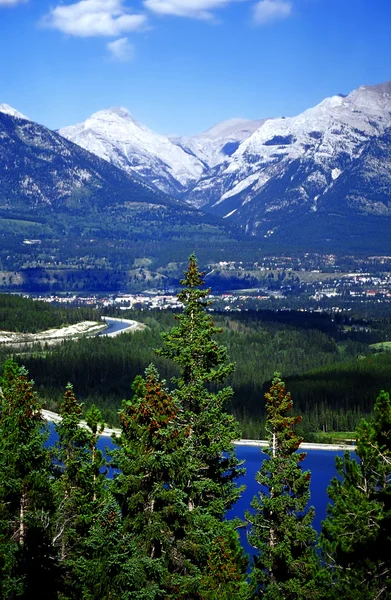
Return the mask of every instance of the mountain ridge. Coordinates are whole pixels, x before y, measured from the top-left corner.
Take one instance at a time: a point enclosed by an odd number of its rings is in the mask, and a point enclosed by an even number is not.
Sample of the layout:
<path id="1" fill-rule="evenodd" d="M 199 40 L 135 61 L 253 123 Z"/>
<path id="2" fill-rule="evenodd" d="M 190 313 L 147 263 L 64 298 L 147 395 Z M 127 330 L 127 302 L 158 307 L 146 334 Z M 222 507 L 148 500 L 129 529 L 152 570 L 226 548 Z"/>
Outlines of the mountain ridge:
<path id="1" fill-rule="evenodd" d="M 347 95 L 336 94 L 293 117 L 276 117 L 252 121 L 237 118 L 215 124 L 205 132 L 191 137 L 161 136 L 137 121 L 126 108 L 120 107 L 99 111 L 80 124 L 59 130 L 59 137 L 100 158 L 109 167 L 116 169 L 167 200 L 171 207 L 177 206 L 180 211 L 187 205 L 196 215 L 199 209 L 224 221 L 227 225 L 238 226 L 249 235 L 265 239 L 277 239 L 290 223 L 293 232 L 300 228 L 300 221 L 316 224 L 318 239 L 322 236 L 323 222 L 330 222 L 331 215 L 341 214 L 345 218 L 360 220 L 360 231 L 365 232 L 365 219 L 374 218 L 388 219 L 390 215 L 388 173 L 391 169 L 389 142 L 391 127 L 391 81 L 372 86 L 361 86 Z M 18 120 L 21 114 L 7 105 L 0 105 L 0 114 Z M 93 180 L 83 181 L 80 172 L 77 186 L 85 191 Z"/>

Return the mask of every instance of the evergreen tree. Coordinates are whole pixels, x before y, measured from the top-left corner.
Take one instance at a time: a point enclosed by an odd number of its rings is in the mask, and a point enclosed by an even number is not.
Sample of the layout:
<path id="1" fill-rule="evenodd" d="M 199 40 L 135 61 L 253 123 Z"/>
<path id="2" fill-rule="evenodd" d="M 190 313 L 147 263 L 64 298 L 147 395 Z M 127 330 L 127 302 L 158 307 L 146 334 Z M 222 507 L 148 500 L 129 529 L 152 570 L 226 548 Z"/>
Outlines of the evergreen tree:
<path id="1" fill-rule="evenodd" d="M 120 508 L 114 498 L 109 495 L 99 510 L 84 547 L 84 552 L 75 566 L 75 572 L 81 582 L 79 598 L 83 600 L 146 600 L 165 599 L 164 592 L 159 588 L 158 581 L 163 579 L 161 566 L 158 562 L 140 554 L 133 535 L 124 531 L 124 525 Z"/>
<path id="2" fill-rule="evenodd" d="M 327 518 L 323 523 L 321 542 L 325 563 L 331 568 L 334 586 L 331 596 L 366 600 L 390 598 L 391 592 L 391 405 L 389 394 L 382 391 L 376 400 L 373 419 L 362 420 L 357 430 L 357 440 L 356 453 L 359 461 L 348 452 L 342 457 L 337 457 L 336 464 L 340 478 L 334 478 L 328 489 L 328 494 L 333 503 L 329 505 Z"/>
<path id="3" fill-rule="evenodd" d="M 118 448 L 113 453 L 113 464 L 120 469 L 113 482 L 112 490 L 119 502 L 122 513 L 126 535 L 130 534 L 136 545 L 141 573 L 147 568 L 159 578 L 155 580 L 157 598 L 177 600 L 209 598 L 225 597 L 234 599 L 247 598 L 248 588 L 245 575 L 247 562 L 239 545 L 237 535 L 230 523 L 222 522 L 205 509 L 188 511 L 188 480 L 195 477 L 194 464 L 188 453 L 187 441 L 189 436 L 189 430 L 183 420 L 183 415 L 178 403 L 160 379 L 155 367 L 151 365 L 146 371 L 144 379 L 138 375 L 133 384 L 133 400 L 123 402 L 123 408 L 120 415 L 122 430 Z M 229 562 L 225 570 L 220 568 L 222 561 L 221 550 Z M 132 558 L 137 565 L 137 554 Z"/>
<path id="4" fill-rule="evenodd" d="M 150 365 L 145 373 L 145 379 L 137 375 L 132 387 L 133 393 L 132 400 L 124 401 L 120 416 L 122 433 L 119 439 L 114 441 L 120 446 L 112 453 L 113 463 L 120 471 L 114 478 L 112 490 L 120 505 L 126 533 L 131 533 L 136 541 L 141 555 L 165 564 L 166 581 L 160 584 L 170 588 L 169 574 L 177 573 L 181 574 L 187 570 L 187 562 L 182 548 L 184 535 L 184 529 L 188 514 L 185 495 L 180 484 L 186 477 L 186 458 L 184 452 L 184 440 L 187 433 L 178 420 L 179 406 L 160 379 L 154 366 Z"/>
<path id="5" fill-rule="evenodd" d="M 96 448 L 97 438 L 103 427 L 100 412 L 93 406 L 87 414 L 87 426 L 81 426 L 82 405 L 77 402 L 72 385 L 68 383 L 60 410 L 61 421 L 55 426 L 58 436 L 58 440 L 55 449 L 57 480 L 54 485 L 57 503 L 56 526 L 54 539 L 59 549 L 59 555 L 63 572 L 63 585 L 68 597 L 79 598 L 80 582 L 75 579 L 74 572 L 84 551 L 84 545 L 105 492 L 104 485 L 104 474 L 100 472 L 105 463 L 101 452 Z"/>
<path id="6" fill-rule="evenodd" d="M 268 458 L 264 460 L 256 476 L 256 480 L 263 487 L 251 503 L 254 513 L 246 513 L 250 526 L 249 541 L 260 553 L 254 557 L 252 576 L 255 597 L 277 600 L 318 598 L 320 593 L 317 589 L 319 564 L 314 548 L 316 533 L 312 526 L 314 511 L 313 507 L 306 511 L 306 507 L 310 497 L 309 486 L 311 477 L 309 472 L 303 472 L 300 464 L 306 455 L 297 452 L 302 441 L 295 432 L 294 427 L 300 422 L 300 417 L 291 415 L 292 399 L 278 373 L 275 374 L 270 391 L 265 395 L 267 416 L 266 429 L 268 436 L 268 446 L 264 451 Z"/>
<path id="7" fill-rule="evenodd" d="M 56 598 L 56 563 L 51 541 L 51 519 L 54 508 L 50 484 L 50 470 L 51 464 L 49 452 L 44 445 L 48 435 L 41 414 L 42 405 L 24 367 L 20 367 L 11 359 L 5 362 L 0 391 L 0 597 L 6 600 L 18 597 L 29 598 Z"/>
<path id="8" fill-rule="evenodd" d="M 184 546 L 188 560 L 186 571 L 187 578 L 178 582 L 173 598 L 210 598 L 215 597 L 246 598 L 248 593 L 245 571 L 247 561 L 240 546 L 235 523 L 224 521 L 226 512 L 239 497 L 242 490 L 235 481 L 244 471 L 236 457 L 233 442 L 241 436 L 236 420 L 226 412 L 226 406 L 232 397 L 232 389 L 228 387 L 218 389 L 224 381 L 234 371 L 234 365 L 227 362 L 227 349 L 216 342 L 215 337 L 221 330 L 215 327 L 207 307 L 212 303 L 206 298 L 211 290 L 204 289 L 203 273 L 199 271 L 195 256 L 191 254 L 184 279 L 180 282 L 183 288 L 177 296 L 183 307 L 183 312 L 175 317 L 179 323 L 168 333 L 163 335 L 163 345 L 158 354 L 173 361 L 178 366 L 179 374 L 173 379 L 174 387 L 173 396 L 179 407 L 182 426 L 186 433 L 183 446 L 185 459 L 182 468 L 183 474 L 181 488 L 185 495 L 188 514 L 184 532 Z M 210 572 L 216 573 L 216 545 L 224 549 L 229 560 L 232 577 L 229 581 L 221 571 L 221 578 L 213 578 Z M 199 572 L 191 581 L 191 565 L 196 565 Z"/>
<path id="9" fill-rule="evenodd" d="M 183 411 L 183 420 L 188 431 L 188 435 L 186 443 L 188 455 L 192 457 L 193 469 L 193 476 L 189 479 L 187 489 L 189 511 L 199 507 L 207 507 L 209 513 L 222 519 L 227 511 L 239 497 L 241 492 L 235 481 L 243 472 L 235 455 L 233 441 L 240 438 L 240 432 L 236 420 L 226 412 L 226 406 L 232 397 L 232 389 L 227 387 L 214 391 L 234 370 L 234 364 L 226 362 L 227 350 L 216 342 L 215 337 L 221 330 L 215 327 L 211 316 L 206 309 L 211 303 L 207 298 L 210 290 L 201 289 L 204 284 L 203 273 L 199 271 L 195 256 L 191 255 L 184 279 L 180 282 L 183 288 L 177 296 L 184 308 L 183 312 L 175 317 L 179 324 L 168 333 L 163 334 L 163 346 L 157 353 L 171 360 L 179 367 L 179 376 L 172 380 L 175 386 L 174 397 Z"/>

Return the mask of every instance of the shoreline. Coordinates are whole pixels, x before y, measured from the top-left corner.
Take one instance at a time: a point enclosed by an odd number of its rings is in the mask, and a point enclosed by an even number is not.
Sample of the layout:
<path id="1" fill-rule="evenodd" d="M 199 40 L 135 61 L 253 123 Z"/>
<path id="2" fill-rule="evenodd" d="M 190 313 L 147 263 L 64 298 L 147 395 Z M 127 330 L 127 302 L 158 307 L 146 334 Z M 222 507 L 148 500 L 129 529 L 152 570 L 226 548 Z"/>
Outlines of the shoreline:
<path id="1" fill-rule="evenodd" d="M 105 333 L 104 330 L 99 335 L 102 337 L 115 337 L 124 333 L 129 333 L 135 331 L 141 331 L 147 328 L 145 324 L 138 321 L 120 318 L 110 317 L 102 317 L 102 321 L 108 323 L 112 322 L 113 323 L 122 323 L 127 325 L 127 327 L 124 327 L 116 331 Z"/>
<path id="2" fill-rule="evenodd" d="M 354 451 L 356 447 L 354 444 L 350 445 L 344 444 L 327 444 L 306 442 L 302 442 L 299 449 L 306 450 L 317 450 L 340 451 Z M 258 440 L 242 439 L 234 442 L 234 444 L 238 446 L 257 447 L 264 448 L 268 447 L 268 442 L 265 440 Z"/>
<path id="3" fill-rule="evenodd" d="M 94 337 L 96 336 L 115 337 L 123 333 L 130 333 L 135 331 L 144 330 L 147 326 L 140 322 L 133 320 L 110 317 L 102 317 L 101 322 L 95 321 L 84 321 L 63 327 L 49 329 L 35 333 L 21 333 L 0 330 L 0 344 L 17 348 L 32 347 L 38 344 L 46 344 L 50 346 L 56 345 L 68 340 L 76 341 L 84 337 Z M 104 333 L 111 323 L 123 324 L 123 327 L 115 331 Z"/>
<path id="4" fill-rule="evenodd" d="M 355 451 L 355 445 L 337 444 L 332 444 L 310 443 L 303 442 L 299 447 L 303 450 L 317 450 L 340 451 Z M 268 442 L 265 440 L 256 440 L 242 439 L 234 441 L 235 446 L 264 448 L 268 446 Z M 47 421 L 58 423 L 61 419 L 60 415 L 54 412 L 43 409 L 42 414 L 43 418 Z M 118 429 L 105 427 L 103 431 L 100 435 L 102 437 L 112 437 L 112 435 L 120 436 L 121 431 Z M 84 427 L 87 425 L 82 421 L 80 426 Z"/>
<path id="5" fill-rule="evenodd" d="M 107 325 L 94 321 L 83 321 L 78 323 L 59 328 L 53 328 L 35 333 L 20 333 L 0 330 L 0 344 L 13 347 L 29 347 L 40 343 L 50 345 L 58 344 L 67 340 L 75 340 L 84 337 L 93 337 L 106 329 Z"/>

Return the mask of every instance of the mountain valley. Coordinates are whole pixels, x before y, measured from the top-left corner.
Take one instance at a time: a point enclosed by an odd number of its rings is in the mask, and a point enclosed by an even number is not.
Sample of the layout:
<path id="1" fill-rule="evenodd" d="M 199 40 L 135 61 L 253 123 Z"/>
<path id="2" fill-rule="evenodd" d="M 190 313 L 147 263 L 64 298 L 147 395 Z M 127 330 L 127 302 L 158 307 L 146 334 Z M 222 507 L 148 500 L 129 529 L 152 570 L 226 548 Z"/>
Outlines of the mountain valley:
<path id="1" fill-rule="evenodd" d="M 327 223 L 334 213 L 346 215 L 346 207 L 349 206 L 349 218 L 361 220 L 364 215 L 389 216 L 388 203 L 372 193 L 380 187 L 367 183 L 390 171 L 383 161 L 390 159 L 383 154 L 381 169 L 379 160 L 369 163 L 368 152 L 374 155 L 386 144 L 391 124 L 391 82 L 375 86 L 363 86 L 346 96 L 336 95 L 294 117 L 271 118 L 257 121 L 236 119 L 218 124 L 206 132 L 192 137 L 163 138 L 136 123 L 125 109 L 114 109 L 97 113 L 82 124 L 60 130 L 62 135 L 129 172 L 137 173 L 148 184 L 167 192 L 188 203 L 243 227 L 246 232 L 252 235 L 285 239 L 285 233 L 280 236 L 281 225 L 287 222 L 292 225 L 292 232 L 301 218 L 309 219 L 315 226 L 320 221 Z M 364 170 L 367 175 L 361 178 L 358 186 L 355 174 Z M 352 200 L 353 196 L 360 199 L 359 203 Z M 382 184 L 383 193 L 387 196 L 387 191 Z M 322 237 L 321 227 L 317 238 Z"/>
<path id="2" fill-rule="evenodd" d="M 0 271 L 7 273 L 40 269 L 53 287 L 57 279 L 47 275 L 47 269 L 56 271 L 82 269 L 84 279 L 90 281 L 89 269 L 95 270 L 93 288 L 105 287 L 100 273 L 119 269 L 123 274 L 110 281 L 127 281 L 126 271 L 146 260 L 152 270 L 145 280 L 161 280 L 156 270 L 178 261 L 195 249 L 205 263 L 221 260 L 257 260 L 263 254 L 317 252 L 328 254 L 391 255 L 391 86 L 389 82 L 376 86 L 363 86 L 346 96 L 338 95 L 328 98 L 297 116 L 256 120 L 234 119 L 220 123 L 203 133 L 192 137 L 168 137 L 156 133 L 134 120 L 127 109 L 117 108 L 99 111 L 83 123 L 54 131 L 33 122 L 10 106 L 0 103 Z"/>

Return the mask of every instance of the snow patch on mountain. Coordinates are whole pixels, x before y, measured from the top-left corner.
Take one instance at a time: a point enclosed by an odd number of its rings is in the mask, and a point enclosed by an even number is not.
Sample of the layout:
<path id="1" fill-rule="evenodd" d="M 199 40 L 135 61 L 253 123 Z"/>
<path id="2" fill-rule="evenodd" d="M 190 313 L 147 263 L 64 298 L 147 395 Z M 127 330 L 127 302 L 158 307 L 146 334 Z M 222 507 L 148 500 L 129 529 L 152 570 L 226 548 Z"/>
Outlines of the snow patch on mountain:
<path id="1" fill-rule="evenodd" d="M 223 204 L 227 202 L 235 219 L 239 218 L 239 212 L 233 213 L 233 198 L 236 197 L 236 207 L 246 204 L 265 190 L 274 209 L 281 197 L 281 208 L 284 204 L 282 198 L 287 192 L 291 202 L 299 200 L 314 206 L 316 196 L 323 193 L 343 171 L 350 162 L 359 156 L 368 140 L 381 135 L 391 124 L 391 83 L 379 86 L 363 86 L 346 96 L 337 95 L 326 99 L 295 117 L 268 119 L 240 144 L 235 152 L 218 165 L 214 170 L 192 189 L 187 200 L 198 207 L 218 208 L 218 214 L 228 213 Z M 289 181 L 285 180 L 290 172 Z M 272 200 L 273 193 L 277 197 Z"/>
<path id="2" fill-rule="evenodd" d="M 242 142 L 253 134 L 266 120 L 256 120 L 252 121 L 239 118 L 234 118 L 217 124 L 205 132 L 191 137 L 170 137 L 171 141 L 183 149 L 190 154 L 201 160 L 207 168 L 212 168 L 225 160 L 234 153 Z"/>
<path id="3" fill-rule="evenodd" d="M 3 103 L 1 104 L 0 105 L 0 112 L 18 118 L 26 120 L 28 120 L 28 118 L 24 115 L 12 107 L 7 104 Z"/>
<path id="4" fill-rule="evenodd" d="M 132 174 L 136 174 L 147 183 L 166 192 L 175 195 L 190 183 L 199 179 L 204 170 L 204 165 L 195 157 L 190 155 L 181 148 L 174 144 L 166 137 L 156 133 L 136 121 L 126 108 L 113 108 L 95 113 L 84 122 L 80 124 L 60 129 L 59 134 L 98 156 Z"/>

